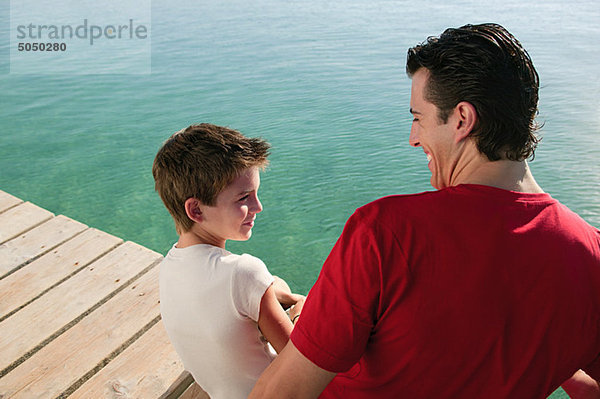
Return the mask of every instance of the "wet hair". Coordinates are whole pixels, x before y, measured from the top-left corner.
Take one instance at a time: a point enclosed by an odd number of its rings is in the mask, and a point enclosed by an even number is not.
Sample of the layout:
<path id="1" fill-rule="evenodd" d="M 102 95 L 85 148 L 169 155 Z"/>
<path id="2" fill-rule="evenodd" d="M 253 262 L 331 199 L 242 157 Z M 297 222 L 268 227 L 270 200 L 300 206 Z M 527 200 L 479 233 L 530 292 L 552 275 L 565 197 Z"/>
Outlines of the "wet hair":
<path id="1" fill-rule="evenodd" d="M 477 113 L 477 122 L 471 134 L 476 141 L 478 150 L 490 160 L 508 159 L 520 161 L 534 156 L 534 151 L 540 139 L 536 134 L 539 127 L 535 120 L 537 113 L 539 78 L 529 55 L 516 38 L 500 25 L 494 24 L 479 24 L 447 29 L 439 37 L 430 37 L 424 42 L 408 50 L 406 71 L 410 78 L 421 68 L 426 68 L 430 74 L 425 91 L 425 99 L 438 107 L 438 116 L 442 123 L 446 123 L 450 114 L 457 104 L 464 101 L 473 105 Z"/>
<path id="2" fill-rule="evenodd" d="M 250 167 L 267 167 L 270 144 L 259 138 L 247 138 L 238 131 L 224 127 L 204 123 L 191 126 L 175 133 L 162 145 L 155 158 L 152 169 L 155 184 L 155 188 L 167 209 L 174 219 L 176 228 L 179 234 L 190 230 L 194 223 L 187 215 L 185 209 L 185 201 L 190 198 L 196 198 L 206 205 L 214 207 L 218 195 L 246 169 Z"/>

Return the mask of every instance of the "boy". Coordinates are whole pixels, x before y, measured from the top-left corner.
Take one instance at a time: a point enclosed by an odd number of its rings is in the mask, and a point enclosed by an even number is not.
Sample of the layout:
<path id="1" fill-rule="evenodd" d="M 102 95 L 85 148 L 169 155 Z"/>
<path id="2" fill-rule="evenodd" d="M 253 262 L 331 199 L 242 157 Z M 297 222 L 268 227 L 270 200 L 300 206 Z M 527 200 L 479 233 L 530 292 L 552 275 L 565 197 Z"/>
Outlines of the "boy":
<path id="1" fill-rule="evenodd" d="M 246 137 L 234 130 L 209 124 L 191 126 L 172 135 L 157 153 L 153 166 L 153 173 L 156 189 L 173 218 L 179 238 L 162 262 L 160 273 L 160 294 L 162 319 L 171 341 L 186 368 L 212 399 L 247 397 L 259 376 L 274 357 L 267 340 L 278 353 L 285 345 L 304 302 L 304 296 L 292 294 L 285 282 L 272 276 L 260 259 L 246 254 L 236 255 L 225 250 L 226 240 L 249 240 L 256 215 L 263 210 L 257 195 L 260 182 L 259 171 L 267 165 L 269 144 L 260 139 Z M 291 307 L 289 317 L 282 308 L 282 304 Z"/>

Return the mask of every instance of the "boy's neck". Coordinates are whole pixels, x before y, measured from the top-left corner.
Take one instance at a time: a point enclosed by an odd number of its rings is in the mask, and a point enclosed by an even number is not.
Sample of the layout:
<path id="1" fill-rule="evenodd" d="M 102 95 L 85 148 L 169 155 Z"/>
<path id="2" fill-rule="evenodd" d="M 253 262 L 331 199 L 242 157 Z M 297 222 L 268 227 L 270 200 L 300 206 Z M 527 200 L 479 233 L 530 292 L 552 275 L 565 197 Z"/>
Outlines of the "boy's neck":
<path id="1" fill-rule="evenodd" d="M 177 248 L 184 248 L 189 247 L 195 245 L 203 244 L 215 246 L 220 248 L 225 249 L 225 240 L 219 240 L 206 237 L 206 238 L 196 233 L 192 227 L 192 230 L 180 234 L 179 239 L 176 245 Z"/>

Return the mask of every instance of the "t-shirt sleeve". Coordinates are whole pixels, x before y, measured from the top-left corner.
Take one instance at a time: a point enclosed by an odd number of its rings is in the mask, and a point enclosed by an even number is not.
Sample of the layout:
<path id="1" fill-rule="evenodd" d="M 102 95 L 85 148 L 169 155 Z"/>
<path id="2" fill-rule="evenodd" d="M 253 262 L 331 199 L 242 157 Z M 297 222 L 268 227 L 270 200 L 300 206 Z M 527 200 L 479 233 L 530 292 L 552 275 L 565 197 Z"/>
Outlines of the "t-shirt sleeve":
<path id="1" fill-rule="evenodd" d="M 364 352 L 378 317 L 382 281 L 381 276 L 381 264 L 386 261 L 380 248 L 382 243 L 371 220 L 364 220 L 358 210 L 348 221 L 342 233 L 323 266 L 317 281 L 309 293 L 301 315 L 291 335 L 291 339 L 295 347 L 305 356 L 319 367 L 332 372 L 343 372 L 349 370 L 360 358 Z"/>
<path id="2" fill-rule="evenodd" d="M 250 255 L 245 254 L 240 256 L 233 273 L 232 278 L 232 295 L 234 304 L 240 315 L 247 317 L 257 322 L 259 317 L 261 299 L 269 286 L 273 283 L 274 279 L 264 263 L 259 259 Z"/>

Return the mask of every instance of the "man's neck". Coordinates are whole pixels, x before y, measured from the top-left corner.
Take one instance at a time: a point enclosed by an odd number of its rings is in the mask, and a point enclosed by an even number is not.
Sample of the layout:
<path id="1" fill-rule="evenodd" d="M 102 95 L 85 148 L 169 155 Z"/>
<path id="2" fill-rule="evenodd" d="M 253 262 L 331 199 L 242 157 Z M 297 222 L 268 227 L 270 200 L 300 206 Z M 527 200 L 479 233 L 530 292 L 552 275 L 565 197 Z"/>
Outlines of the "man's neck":
<path id="1" fill-rule="evenodd" d="M 457 165 L 456 172 L 451 182 L 452 187 L 461 184 L 476 184 L 485 185 L 512 191 L 527 193 L 542 193 L 544 192 L 535 180 L 525 160 L 521 161 L 500 160 L 496 161 L 489 161 L 486 156 L 473 149 L 469 148 Z"/>
<path id="2" fill-rule="evenodd" d="M 530 170 L 526 161 L 518 161 L 501 160 L 497 161 L 483 163 L 477 172 L 471 176 L 470 183 L 490 186 L 512 191 L 527 193 L 544 193 L 543 189 L 536 182 Z"/>

